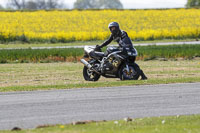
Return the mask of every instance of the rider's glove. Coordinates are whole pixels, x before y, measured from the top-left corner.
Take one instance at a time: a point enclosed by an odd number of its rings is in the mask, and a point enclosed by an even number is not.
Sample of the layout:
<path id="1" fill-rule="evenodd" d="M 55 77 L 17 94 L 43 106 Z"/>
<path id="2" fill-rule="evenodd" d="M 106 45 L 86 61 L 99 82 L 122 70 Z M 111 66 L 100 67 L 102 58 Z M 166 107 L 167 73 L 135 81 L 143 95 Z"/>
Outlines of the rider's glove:
<path id="1" fill-rule="evenodd" d="M 101 46 L 97 45 L 96 44 L 95 51 L 101 51 Z"/>

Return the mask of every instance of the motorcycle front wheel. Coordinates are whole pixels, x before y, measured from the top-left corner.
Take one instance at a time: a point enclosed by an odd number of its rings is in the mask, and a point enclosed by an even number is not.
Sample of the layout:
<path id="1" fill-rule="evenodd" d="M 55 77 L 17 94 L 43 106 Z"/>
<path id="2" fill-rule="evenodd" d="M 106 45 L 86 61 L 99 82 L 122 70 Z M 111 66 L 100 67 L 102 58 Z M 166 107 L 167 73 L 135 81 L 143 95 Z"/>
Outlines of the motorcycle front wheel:
<path id="1" fill-rule="evenodd" d="M 119 71 L 119 76 L 120 80 L 138 80 L 138 79 L 140 75 L 138 69 L 136 65 L 130 65 L 129 64 L 128 69 L 126 65 L 122 65 L 121 69 Z"/>
<path id="2" fill-rule="evenodd" d="M 100 77 L 100 75 L 96 73 L 93 71 L 92 71 L 85 66 L 84 65 L 83 72 L 83 76 L 86 81 L 98 81 Z"/>

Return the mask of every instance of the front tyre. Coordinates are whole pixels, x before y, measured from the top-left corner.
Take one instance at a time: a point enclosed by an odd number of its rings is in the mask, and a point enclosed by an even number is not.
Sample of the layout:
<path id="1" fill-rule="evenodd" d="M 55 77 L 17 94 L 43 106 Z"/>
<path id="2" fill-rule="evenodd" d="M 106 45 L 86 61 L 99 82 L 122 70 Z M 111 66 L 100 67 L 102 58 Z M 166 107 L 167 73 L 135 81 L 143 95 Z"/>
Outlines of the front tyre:
<path id="1" fill-rule="evenodd" d="M 122 66 L 119 71 L 119 76 L 120 80 L 138 80 L 138 79 L 140 75 L 138 71 L 137 66 L 133 65 L 129 65 L 127 69 L 127 66 L 125 64 L 123 65 Z"/>
<path id="2" fill-rule="evenodd" d="M 92 71 L 85 66 L 84 65 L 83 72 L 83 76 L 86 81 L 98 81 L 100 77 L 100 75 L 96 73 L 93 71 Z"/>

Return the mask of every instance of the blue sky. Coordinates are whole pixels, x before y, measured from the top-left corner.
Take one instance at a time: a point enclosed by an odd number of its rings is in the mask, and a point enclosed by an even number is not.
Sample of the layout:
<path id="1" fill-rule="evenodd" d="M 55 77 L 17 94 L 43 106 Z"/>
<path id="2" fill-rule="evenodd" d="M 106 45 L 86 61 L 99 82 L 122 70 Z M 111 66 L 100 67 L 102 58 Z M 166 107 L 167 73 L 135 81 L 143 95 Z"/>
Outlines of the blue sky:
<path id="1" fill-rule="evenodd" d="M 187 1 L 188 0 L 121 0 L 121 2 L 124 6 L 124 8 L 129 9 L 135 9 L 152 8 L 180 8 L 184 7 Z M 68 8 L 72 8 L 73 7 L 73 3 L 77 0 L 64 0 L 62 1 L 66 3 Z M 4 4 L 9 0 L 0 0 L 0 4 L 2 5 L 6 5 Z"/>

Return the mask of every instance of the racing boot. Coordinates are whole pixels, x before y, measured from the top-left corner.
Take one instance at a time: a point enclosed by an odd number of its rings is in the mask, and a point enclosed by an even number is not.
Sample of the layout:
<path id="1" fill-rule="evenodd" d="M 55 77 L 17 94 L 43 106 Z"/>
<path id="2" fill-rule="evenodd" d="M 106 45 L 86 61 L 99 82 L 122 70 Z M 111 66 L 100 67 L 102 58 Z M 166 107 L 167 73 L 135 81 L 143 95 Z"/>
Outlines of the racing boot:
<path id="1" fill-rule="evenodd" d="M 148 79 L 142 70 L 141 71 L 141 80 L 147 80 Z"/>

